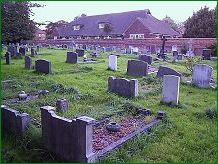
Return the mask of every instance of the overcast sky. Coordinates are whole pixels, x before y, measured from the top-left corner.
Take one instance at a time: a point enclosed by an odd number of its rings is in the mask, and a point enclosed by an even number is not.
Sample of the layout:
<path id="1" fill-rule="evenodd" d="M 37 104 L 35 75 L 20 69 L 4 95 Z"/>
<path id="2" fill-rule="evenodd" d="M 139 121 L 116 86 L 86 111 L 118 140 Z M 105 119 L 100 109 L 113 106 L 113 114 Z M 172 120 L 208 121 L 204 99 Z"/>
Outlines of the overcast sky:
<path id="1" fill-rule="evenodd" d="M 172 18 L 176 23 L 185 21 L 188 17 L 192 16 L 193 12 L 198 11 L 202 7 L 207 6 L 211 9 L 216 7 L 216 1 L 164 1 L 160 2 L 148 1 L 128 1 L 124 2 L 120 1 L 75 1 L 77 2 L 69 1 L 33 1 L 37 3 L 47 5 L 42 8 L 33 8 L 34 16 L 31 17 L 37 22 L 43 22 L 48 21 L 55 22 L 60 20 L 64 20 L 70 23 L 74 18 L 74 17 L 82 14 L 83 13 L 87 14 L 88 16 L 95 15 L 111 13 L 123 12 L 127 11 L 140 10 L 149 9 L 152 15 L 158 19 L 163 19 L 166 15 Z"/>

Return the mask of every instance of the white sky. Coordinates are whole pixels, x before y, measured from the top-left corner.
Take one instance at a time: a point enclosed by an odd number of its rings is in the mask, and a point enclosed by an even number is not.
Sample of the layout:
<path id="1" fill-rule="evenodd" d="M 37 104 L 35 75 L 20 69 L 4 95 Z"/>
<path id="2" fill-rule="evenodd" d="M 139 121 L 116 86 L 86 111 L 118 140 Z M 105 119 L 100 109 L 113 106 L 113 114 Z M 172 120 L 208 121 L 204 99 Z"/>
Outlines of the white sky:
<path id="1" fill-rule="evenodd" d="M 117 1 L 37 1 L 33 1 L 37 3 L 47 5 L 42 8 L 33 8 L 34 16 L 30 17 L 37 22 L 43 22 L 48 21 L 55 22 L 60 20 L 64 20 L 70 22 L 74 19 L 74 17 L 82 14 L 83 13 L 87 14 L 88 16 L 95 15 L 111 13 L 123 12 L 128 11 L 139 10 L 150 9 L 152 15 L 158 19 L 163 19 L 167 15 L 172 18 L 176 23 L 185 21 L 188 17 L 192 16 L 193 12 L 197 11 L 202 7 L 206 6 L 211 9 L 216 7 L 216 1 L 161 1 L 157 2 L 153 1 L 123 1 L 125 2 Z M 39 27 L 42 28 L 44 27 Z"/>

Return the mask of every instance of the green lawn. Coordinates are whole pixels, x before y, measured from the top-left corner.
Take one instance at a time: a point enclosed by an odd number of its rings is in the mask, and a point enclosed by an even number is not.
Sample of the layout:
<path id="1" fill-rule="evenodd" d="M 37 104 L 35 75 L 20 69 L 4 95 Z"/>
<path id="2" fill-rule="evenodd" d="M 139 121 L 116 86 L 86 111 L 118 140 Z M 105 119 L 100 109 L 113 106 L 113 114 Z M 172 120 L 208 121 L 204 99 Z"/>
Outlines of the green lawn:
<path id="1" fill-rule="evenodd" d="M 160 103 L 161 97 L 161 81 L 153 75 L 141 78 L 137 78 L 140 84 L 139 97 L 134 99 L 127 99 L 107 92 L 107 81 L 109 76 L 124 77 L 129 79 L 134 78 L 126 75 L 127 60 L 137 58 L 132 55 L 121 55 L 118 59 L 118 71 L 114 72 L 107 69 L 108 59 L 108 53 L 104 53 L 95 64 L 71 64 L 65 63 L 67 50 L 41 49 L 39 56 L 33 58 L 34 61 L 38 59 L 47 59 L 51 61 L 53 73 L 49 75 L 38 74 L 32 70 L 24 70 L 24 59 L 14 59 L 11 65 L 6 65 L 4 60 L 2 60 L 2 80 L 14 79 L 10 86 L 3 88 L 3 98 L 15 97 L 22 90 L 28 92 L 37 91 L 41 89 L 46 89 L 50 91 L 48 96 L 27 102 L 16 104 L 10 104 L 10 107 L 30 114 L 32 118 L 31 128 L 23 139 L 6 135 L 2 139 L 2 162 L 56 162 L 60 161 L 56 157 L 45 150 L 41 142 L 40 119 L 40 107 L 46 105 L 55 106 L 55 103 L 58 98 L 67 98 L 70 104 L 69 110 L 65 114 L 57 113 L 71 119 L 85 114 L 96 119 L 100 119 L 108 115 L 114 114 L 121 110 L 128 110 L 128 106 L 140 106 L 151 109 L 155 113 L 162 108 L 167 114 L 167 119 L 148 134 L 142 135 L 127 143 L 119 149 L 111 153 L 102 160 L 102 162 L 205 162 L 216 162 L 216 119 L 207 117 L 205 113 L 206 109 L 210 108 L 216 111 L 216 91 L 209 89 L 201 89 L 181 83 L 180 90 L 180 107 L 170 107 Z M 155 61 L 153 65 L 157 67 L 160 65 L 169 66 L 186 75 L 185 80 L 191 80 L 191 73 L 187 70 L 183 61 L 176 63 Z M 204 61 L 204 63 L 211 65 L 214 69 L 213 75 L 216 79 L 216 62 L 210 61 Z M 89 58 L 90 52 L 86 52 Z"/>

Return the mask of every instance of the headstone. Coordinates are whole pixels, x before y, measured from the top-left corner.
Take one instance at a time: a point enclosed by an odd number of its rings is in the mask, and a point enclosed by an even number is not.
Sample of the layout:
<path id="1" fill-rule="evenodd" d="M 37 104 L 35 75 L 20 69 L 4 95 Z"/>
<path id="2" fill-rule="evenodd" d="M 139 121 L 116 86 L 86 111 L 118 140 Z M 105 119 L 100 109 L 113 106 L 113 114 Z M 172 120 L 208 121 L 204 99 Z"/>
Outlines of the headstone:
<path id="1" fill-rule="evenodd" d="M 144 62 L 145 61 L 135 60 L 128 60 L 127 70 L 127 74 L 133 76 L 146 76 L 148 73 L 148 63 Z"/>
<path id="2" fill-rule="evenodd" d="M 40 48 L 39 44 L 38 46 L 37 44 L 36 51 L 39 52 Z"/>
<path id="3" fill-rule="evenodd" d="M 35 49 L 35 48 L 32 47 L 31 50 L 31 55 L 33 58 L 36 54 L 37 56 L 37 53 Z"/>
<path id="4" fill-rule="evenodd" d="M 78 54 L 78 57 L 83 57 L 84 55 L 84 50 L 82 49 L 76 49 L 76 53 Z"/>
<path id="5" fill-rule="evenodd" d="M 191 38 L 188 43 L 189 49 L 186 54 L 186 55 L 190 57 L 194 57 L 194 52 L 192 50 L 192 44 L 193 40 Z"/>
<path id="6" fill-rule="evenodd" d="M 128 80 L 124 78 L 116 78 L 112 76 L 110 78 L 109 76 L 108 83 L 108 91 L 111 92 L 115 93 L 121 96 L 128 97 L 137 97 L 138 95 L 138 81 L 139 80 L 135 79 Z"/>
<path id="7" fill-rule="evenodd" d="M 21 47 L 20 46 L 19 51 L 20 54 L 25 56 L 26 54 L 26 48 L 25 47 Z"/>
<path id="8" fill-rule="evenodd" d="M 51 72 L 51 62 L 47 60 L 39 59 L 41 60 L 36 60 L 35 63 L 35 68 L 37 72 L 41 73 L 50 74 Z"/>
<path id="9" fill-rule="evenodd" d="M 179 99 L 179 92 L 180 82 L 180 78 L 179 76 L 171 75 L 164 75 L 163 78 L 163 83 L 162 98 L 162 102 L 169 103 L 171 103 L 175 105 L 178 105 Z"/>
<path id="10" fill-rule="evenodd" d="M 161 78 L 165 75 L 172 75 L 179 76 L 181 79 L 181 73 L 178 72 L 168 67 L 160 66 L 157 73 L 157 77 Z"/>
<path id="11" fill-rule="evenodd" d="M 125 51 L 126 54 L 131 54 L 132 52 L 132 50 L 130 48 L 126 48 Z"/>
<path id="12" fill-rule="evenodd" d="M 178 60 L 182 60 L 183 56 L 182 54 L 178 54 L 178 59 L 177 57 Z"/>
<path id="13" fill-rule="evenodd" d="M 202 88 L 209 88 L 210 86 L 210 81 L 212 77 L 212 73 L 213 69 L 211 66 L 204 64 L 196 64 L 198 65 L 194 65 L 193 69 L 192 78 L 192 83 L 196 86 Z"/>
<path id="14" fill-rule="evenodd" d="M 177 49 L 177 45 L 173 45 L 172 48 L 172 52 L 175 51 L 179 51 Z"/>
<path id="15" fill-rule="evenodd" d="M 10 52 L 6 52 L 5 56 L 6 58 L 6 64 L 9 65 L 11 64 L 11 56 Z"/>
<path id="16" fill-rule="evenodd" d="M 109 61 L 108 65 L 109 69 L 116 71 L 117 69 L 117 56 L 115 55 L 109 55 Z"/>
<path id="17" fill-rule="evenodd" d="M 25 56 L 25 68 L 28 69 L 32 69 L 32 60 L 30 56 Z"/>
<path id="18" fill-rule="evenodd" d="M 173 61 L 177 61 L 178 59 L 178 51 L 173 51 Z"/>
<path id="19" fill-rule="evenodd" d="M 140 55 L 139 58 L 139 60 L 144 61 L 151 65 L 152 61 L 152 57 L 147 55 Z"/>
<path id="20" fill-rule="evenodd" d="M 203 49 L 203 55 L 202 53 L 203 59 L 204 60 L 210 60 L 211 58 L 211 49 Z"/>
<path id="21" fill-rule="evenodd" d="M 77 63 L 78 57 L 77 53 L 71 52 L 67 52 L 67 58 L 66 63 L 73 63 L 73 64 Z"/>
<path id="22" fill-rule="evenodd" d="M 65 99 L 59 99 L 56 101 L 56 105 L 57 111 L 62 112 L 66 112 L 68 110 L 69 104 L 68 106 L 68 101 Z"/>

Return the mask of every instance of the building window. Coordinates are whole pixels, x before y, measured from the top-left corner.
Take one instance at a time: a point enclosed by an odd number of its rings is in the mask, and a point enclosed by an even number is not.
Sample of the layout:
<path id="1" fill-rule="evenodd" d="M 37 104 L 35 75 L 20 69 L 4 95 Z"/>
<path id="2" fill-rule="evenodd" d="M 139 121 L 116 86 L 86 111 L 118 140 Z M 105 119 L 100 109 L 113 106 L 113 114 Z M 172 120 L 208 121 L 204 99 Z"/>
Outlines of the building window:
<path id="1" fill-rule="evenodd" d="M 80 30 L 80 26 L 78 25 L 72 27 L 74 27 L 74 30 Z"/>
<path id="2" fill-rule="evenodd" d="M 130 34 L 130 39 L 144 39 L 144 34 Z"/>
<path id="3" fill-rule="evenodd" d="M 99 23 L 99 29 L 103 29 L 105 26 L 105 24 L 103 23 Z"/>

